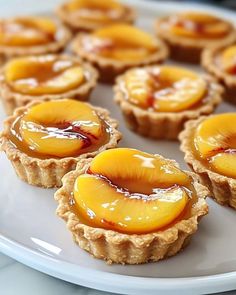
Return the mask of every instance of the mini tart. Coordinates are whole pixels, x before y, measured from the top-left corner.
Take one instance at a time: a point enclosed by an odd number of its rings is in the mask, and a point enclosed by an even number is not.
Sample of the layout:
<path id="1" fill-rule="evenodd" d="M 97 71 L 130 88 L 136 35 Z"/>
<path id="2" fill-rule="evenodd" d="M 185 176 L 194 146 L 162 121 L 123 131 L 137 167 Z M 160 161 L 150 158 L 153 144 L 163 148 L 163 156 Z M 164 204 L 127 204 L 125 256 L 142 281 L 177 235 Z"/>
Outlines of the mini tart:
<path id="1" fill-rule="evenodd" d="M 105 109 L 95 107 L 83 102 L 69 99 L 63 99 L 44 102 L 38 101 L 33 102 L 24 107 L 16 109 L 13 115 L 7 118 L 4 123 L 4 129 L 0 136 L 1 149 L 5 152 L 8 158 L 11 162 L 19 178 L 32 185 L 49 188 L 61 186 L 61 178 L 68 172 L 75 168 L 77 163 L 86 158 L 93 157 L 103 150 L 116 147 L 122 135 L 117 130 L 117 121 L 109 117 L 109 112 Z"/>
<path id="2" fill-rule="evenodd" d="M 181 149 L 185 154 L 185 160 L 192 170 L 200 176 L 201 182 L 209 188 L 212 197 L 221 205 L 228 205 L 235 209 L 236 209 L 236 172 L 235 168 L 236 158 L 235 140 L 236 136 L 235 130 L 236 118 L 236 113 L 226 113 L 208 117 L 202 116 L 196 120 L 190 121 L 186 124 L 185 129 L 180 135 L 181 145 Z"/>
<path id="3" fill-rule="evenodd" d="M 168 50 L 166 46 L 162 41 L 143 31 L 130 25 L 124 24 L 116 24 L 97 30 L 92 33 L 82 33 L 77 35 L 72 43 L 71 50 L 82 58 L 93 64 L 98 70 L 100 74 L 100 80 L 103 82 L 112 83 L 117 75 L 122 73 L 128 69 L 133 67 L 159 63 L 163 62 L 168 57 Z"/>
<path id="4" fill-rule="evenodd" d="M 208 191 L 204 186 L 198 183 L 197 176 L 193 173 L 181 171 L 175 161 L 165 159 L 158 155 L 152 155 L 137 150 L 125 148 L 113 149 L 111 153 L 106 151 L 101 153 L 92 160 L 86 159 L 79 163 L 75 171 L 68 173 L 63 179 L 63 186 L 55 193 L 55 198 L 58 202 L 57 215 L 66 221 L 67 227 L 72 233 L 74 241 L 83 249 L 87 251 L 95 257 L 105 260 L 109 263 L 134 264 L 139 264 L 162 259 L 175 255 L 187 245 L 192 235 L 196 232 L 200 218 L 208 213 L 208 207 L 205 201 Z M 165 200 L 172 200 L 170 203 Z"/>
<path id="5" fill-rule="evenodd" d="M 28 17 L 20 17 L 0 20 L 0 55 L 2 55 L 7 59 L 17 56 L 32 55 L 36 55 L 50 53 L 55 53 L 60 51 L 64 49 L 67 45 L 71 38 L 71 34 L 69 30 L 61 24 L 54 20 L 50 18 L 42 17 Z"/>
<path id="6" fill-rule="evenodd" d="M 114 90 L 115 94 L 114 98 L 116 102 L 120 107 L 128 127 L 132 130 L 142 135 L 158 139 L 177 139 L 179 133 L 183 128 L 185 122 L 198 117 L 203 114 L 211 114 L 220 102 L 223 90 L 210 76 L 200 75 L 195 72 L 179 67 L 163 65 L 165 66 L 153 66 L 142 68 L 131 69 L 124 74 L 117 78 Z"/>
<path id="7" fill-rule="evenodd" d="M 155 25 L 157 35 L 165 40 L 169 46 L 171 58 L 178 61 L 194 63 L 199 63 L 200 61 L 202 50 L 207 47 L 214 47 L 220 45 L 225 45 L 232 44 L 236 38 L 236 33 L 233 25 L 229 22 L 218 17 L 200 12 L 186 12 L 176 15 L 172 15 L 158 19 Z"/>
<path id="8" fill-rule="evenodd" d="M 133 23 L 135 19 L 135 13 L 134 9 L 128 6 L 122 4 L 117 1 L 113 0 L 106 1 L 94 0 L 72 0 L 65 3 L 59 6 L 56 11 L 57 16 L 62 20 L 62 22 L 75 32 L 82 31 L 92 31 L 111 24 L 119 22 L 129 23 Z"/>
<path id="9" fill-rule="evenodd" d="M 236 45 L 234 44 L 230 46 L 223 46 L 213 48 L 205 49 L 202 55 L 202 64 L 206 71 L 213 75 L 217 80 L 221 82 L 225 89 L 224 99 L 236 105 Z"/>
<path id="10" fill-rule="evenodd" d="M 25 105 L 30 102 L 37 100 L 59 99 L 66 98 L 74 98 L 82 101 L 87 100 L 91 92 L 96 85 L 98 74 L 96 70 L 90 64 L 81 62 L 79 59 L 68 55 L 41 55 L 37 56 L 31 56 L 14 58 L 6 63 L 4 67 L 0 71 L 0 93 L 5 110 L 8 115 L 11 115 L 16 107 L 20 107 Z"/>

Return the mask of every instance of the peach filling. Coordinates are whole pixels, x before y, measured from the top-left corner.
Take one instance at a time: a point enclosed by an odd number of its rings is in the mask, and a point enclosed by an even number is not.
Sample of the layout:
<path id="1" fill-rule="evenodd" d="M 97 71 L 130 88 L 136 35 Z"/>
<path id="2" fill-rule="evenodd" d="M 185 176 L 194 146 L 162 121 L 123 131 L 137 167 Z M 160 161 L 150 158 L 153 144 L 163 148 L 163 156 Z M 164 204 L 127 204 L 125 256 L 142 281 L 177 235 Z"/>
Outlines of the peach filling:
<path id="1" fill-rule="evenodd" d="M 26 57 L 14 59 L 7 63 L 5 70 L 5 79 L 9 86 L 15 91 L 24 94 L 34 95 L 53 94 L 59 94 L 73 89 L 81 85 L 85 79 L 85 74 L 81 65 L 70 60 L 63 59 L 59 57 L 55 57 L 50 55 L 34 57 Z"/>
<path id="2" fill-rule="evenodd" d="M 72 0 L 66 5 L 66 9 L 69 13 L 82 20 L 91 22 L 96 23 L 108 23 L 112 21 L 113 20 L 120 19 L 124 13 L 124 7 L 119 2 L 112 0 L 107 1 L 93 0 Z"/>
<path id="3" fill-rule="evenodd" d="M 221 174 L 232 178 L 236 178 L 236 133 L 235 129 L 236 119 L 236 113 L 226 113 L 224 114 L 216 115 L 209 118 L 203 121 L 198 127 L 195 133 L 194 140 L 194 145 L 197 152 L 201 159 L 209 164 L 212 170 L 217 172 Z"/>
<path id="4" fill-rule="evenodd" d="M 132 103 L 146 109 L 151 108 L 158 112 L 179 112 L 193 107 L 201 101 L 202 101 L 205 96 L 207 89 L 207 84 L 200 76 L 193 72 L 180 67 L 168 66 L 163 66 L 147 70 L 149 69 L 135 69 L 130 71 L 125 74 L 124 88 L 126 92 L 127 99 Z"/>
<path id="5" fill-rule="evenodd" d="M 10 140 L 22 150 L 31 156 L 36 156 L 40 158 L 56 157 L 60 158 L 72 156 L 76 156 L 84 152 L 96 150 L 100 146 L 106 142 L 108 134 L 104 124 L 102 121 L 91 107 L 85 103 L 69 99 L 61 99 L 63 100 L 58 100 L 43 102 L 32 107 L 25 113 L 15 121 L 12 127 Z"/>
<path id="6" fill-rule="evenodd" d="M 158 50 L 158 45 L 156 40 L 153 36 L 130 25 L 124 24 L 117 24 L 104 28 L 100 29 L 91 34 L 84 39 L 84 46 L 86 50 L 93 52 L 103 57 L 109 58 L 115 60 L 126 62 L 132 62 L 139 61 L 149 56 Z"/>
<path id="7" fill-rule="evenodd" d="M 230 25 L 228 23 L 221 19 L 208 14 L 203 13 L 199 13 L 185 12 L 169 18 L 168 23 L 170 32 L 175 35 L 190 38 L 220 38 L 224 36 L 228 33 L 230 29 Z"/>
<path id="8" fill-rule="evenodd" d="M 55 41 L 56 37 L 56 31 L 57 31 L 55 22 L 48 18 L 38 17 L 24 17 L 20 18 L 5 20 L 0 21 L 0 45 L 9 46 L 34 46 L 46 44 Z"/>
<path id="9" fill-rule="evenodd" d="M 224 71 L 230 74 L 236 74 L 236 45 L 231 45 L 233 46 L 230 46 L 225 49 L 220 53 L 219 58 L 220 64 Z"/>
<path id="10" fill-rule="evenodd" d="M 171 162 L 164 159 L 157 155 L 153 155 L 133 149 L 125 148 L 119 148 L 102 152 L 93 159 L 86 173 L 79 176 L 76 180 L 74 187 L 75 212 L 91 226 L 103 228 L 131 234 L 139 234 L 151 232 L 165 227 L 176 221 L 182 215 L 194 193 L 190 177 L 175 166 Z"/>

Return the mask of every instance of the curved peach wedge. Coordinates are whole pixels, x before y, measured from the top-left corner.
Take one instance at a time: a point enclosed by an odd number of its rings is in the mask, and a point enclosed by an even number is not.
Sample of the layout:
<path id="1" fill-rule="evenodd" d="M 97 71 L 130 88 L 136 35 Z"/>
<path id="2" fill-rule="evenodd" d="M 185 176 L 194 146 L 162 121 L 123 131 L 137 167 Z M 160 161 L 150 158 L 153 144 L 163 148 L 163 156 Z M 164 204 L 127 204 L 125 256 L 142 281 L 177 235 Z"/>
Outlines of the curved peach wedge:
<path id="1" fill-rule="evenodd" d="M 188 201 L 188 197 L 185 191 L 179 187 L 174 187 L 169 190 L 160 190 L 155 194 L 146 198 L 142 196 L 119 191 L 105 180 L 97 176 L 85 174 L 78 177 L 75 183 L 74 190 L 74 196 L 78 213 L 96 227 L 103 227 L 127 233 L 136 233 L 138 234 L 150 232 L 160 229 L 174 221 L 183 211 Z M 97 199 L 93 199 L 95 195 Z"/>
<path id="2" fill-rule="evenodd" d="M 14 59 L 7 64 L 5 71 L 5 75 L 7 82 L 11 84 L 12 88 L 16 91 L 25 94 L 33 95 L 52 94 L 56 94 L 68 91 L 77 87 L 84 81 L 84 73 L 82 68 L 78 65 L 73 65 L 73 63 L 69 62 L 66 64 L 59 60 L 56 60 L 49 56 L 43 57 L 21 58 Z"/>
<path id="3" fill-rule="evenodd" d="M 234 45 L 227 48 L 222 52 L 221 57 L 221 62 L 225 70 L 230 72 L 230 71 L 235 69 L 236 63 L 236 45 Z"/>
<path id="4" fill-rule="evenodd" d="M 112 181 L 112 183 L 122 188 L 127 189 L 131 192 L 138 192 L 144 194 L 151 194 L 155 188 L 161 187 L 165 188 L 170 186 L 174 183 L 180 185 L 187 186 L 191 183 L 189 177 L 183 172 L 175 166 L 159 157 L 134 149 L 124 148 L 118 148 L 120 149 L 109 150 L 105 151 L 94 158 L 91 163 L 89 169 L 92 174 L 101 175 Z"/>
<path id="5" fill-rule="evenodd" d="M 217 172 L 226 176 L 236 179 L 236 150 L 232 150 L 234 151 L 229 151 L 221 153 L 219 153 L 212 157 L 210 160 L 211 167 Z"/>
<path id="6" fill-rule="evenodd" d="M 100 120 L 96 114 L 87 104 L 77 101 L 66 99 L 62 100 L 45 102 L 32 107 L 21 119 L 20 124 L 20 132 L 24 141 L 26 141 L 30 148 L 40 153 L 61 157 L 69 156 L 77 152 L 88 145 L 90 141 L 88 135 L 98 138 L 100 136 L 102 129 Z"/>

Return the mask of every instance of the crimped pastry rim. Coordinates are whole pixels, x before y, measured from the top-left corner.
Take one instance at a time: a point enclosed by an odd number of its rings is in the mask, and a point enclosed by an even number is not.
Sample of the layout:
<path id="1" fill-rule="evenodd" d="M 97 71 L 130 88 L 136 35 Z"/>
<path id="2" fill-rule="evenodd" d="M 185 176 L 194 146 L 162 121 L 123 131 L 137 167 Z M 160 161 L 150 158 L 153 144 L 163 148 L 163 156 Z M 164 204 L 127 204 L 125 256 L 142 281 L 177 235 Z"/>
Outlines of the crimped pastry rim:
<path id="1" fill-rule="evenodd" d="M 198 160 L 195 156 L 191 147 L 192 142 L 192 136 L 195 131 L 197 126 L 206 119 L 207 119 L 216 115 L 212 115 L 210 116 L 202 116 L 195 120 L 188 121 L 185 125 L 185 129 L 180 133 L 179 138 L 180 142 L 181 142 L 180 146 L 180 150 L 185 153 L 184 159 L 186 163 L 191 165 L 192 166 L 195 173 L 207 174 L 209 178 L 220 185 L 222 182 L 222 184 L 226 182 L 232 187 L 236 189 L 236 180 L 213 171 L 209 169 Z"/>
<path id="2" fill-rule="evenodd" d="M 7 137 L 9 133 L 12 124 L 18 116 L 22 114 L 29 108 L 35 105 L 42 103 L 43 101 L 39 100 L 30 103 L 23 107 L 17 108 L 12 116 L 10 116 L 4 121 L 4 125 L 3 130 L 0 134 L 0 149 L 5 152 L 10 160 L 20 159 L 21 163 L 24 165 L 34 164 L 40 167 L 44 168 L 49 166 L 55 164 L 59 167 L 62 166 L 62 167 L 67 163 L 72 162 L 76 163 L 82 159 L 85 158 L 93 157 L 102 151 L 107 149 L 116 147 L 118 142 L 122 137 L 121 133 L 117 129 L 118 125 L 118 121 L 110 117 L 109 111 L 103 108 L 93 106 L 87 102 L 86 104 L 92 108 L 108 125 L 111 129 L 109 141 L 105 144 L 101 146 L 96 150 L 92 152 L 88 152 L 75 157 L 72 156 L 59 159 L 57 158 L 42 159 L 30 156 L 23 152 L 12 144 Z M 50 102 L 50 99 L 46 100 Z"/>
<path id="3" fill-rule="evenodd" d="M 92 63 L 93 64 L 97 64 L 102 68 L 103 68 L 111 67 L 118 71 L 122 71 L 122 70 L 127 68 L 145 65 L 153 63 L 157 63 L 161 62 L 167 58 L 169 54 L 169 51 L 167 46 L 161 39 L 157 38 L 156 39 L 156 43 L 158 46 L 158 51 L 152 54 L 144 59 L 140 61 L 129 62 L 121 61 L 116 60 L 97 55 L 84 50 L 83 46 L 81 46 L 82 37 L 90 35 L 90 33 L 78 33 L 72 41 L 71 44 L 71 48 L 72 52 L 76 54 L 82 58 Z"/>
<path id="4" fill-rule="evenodd" d="M 84 238 L 92 241 L 102 237 L 109 243 L 119 245 L 125 242 L 131 242 L 136 247 L 148 247 L 152 241 L 157 240 L 157 239 L 163 243 L 168 244 L 174 242 L 173 235 L 177 241 L 179 231 L 183 231 L 189 235 L 191 235 L 196 231 L 199 217 L 206 215 L 208 212 L 208 206 L 205 200 L 209 193 L 207 188 L 199 183 L 198 176 L 192 172 L 184 171 L 194 179 L 194 186 L 198 195 L 198 200 L 191 209 L 193 215 L 188 219 L 179 221 L 171 227 L 165 230 L 152 233 L 143 234 L 139 235 L 135 234 L 125 234 L 114 231 L 101 228 L 97 228 L 83 224 L 75 213 L 72 212 L 69 203 L 71 196 L 71 186 L 73 189 L 74 182 L 77 176 L 84 173 L 89 164 L 92 159 L 83 159 L 82 162 L 78 163 L 76 169 L 66 174 L 62 180 L 63 185 L 60 189 L 56 191 L 54 197 L 58 204 L 56 212 L 58 216 L 62 218 L 66 223 L 69 230 L 76 236 L 77 232 L 82 230 Z M 178 167 L 178 164 L 173 160 L 167 160 L 170 162 Z"/>
<path id="5" fill-rule="evenodd" d="M 229 74 L 216 64 L 214 59 L 219 53 L 230 45 L 222 45 L 224 46 L 220 46 L 213 48 L 208 48 L 204 49 L 202 55 L 201 59 L 201 63 L 205 70 L 214 76 L 220 81 L 225 83 L 224 84 L 228 87 L 235 87 L 236 85 L 236 80 L 234 76 Z"/>
<path id="6" fill-rule="evenodd" d="M 121 85 L 125 76 L 129 72 L 127 71 L 126 73 L 117 77 L 116 82 L 113 88 L 115 94 L 114 99 L 117 104 L 121 106 L 121 109 L 125 112 L 131 112 L 135 113 L 137 117 L 148 117 L 152 120 L 163 119 L 169 119 L 175 122 L 179 121 L 181 119 L 190 119 L 198 117 L 202 114 L 207 113 L 211 113 L 218 104 L 222 101 L 221 96 L 223 92 L 223 88 L 217 83 L 214 78 L 209 75 L 201 74 L 203 75 L 199 75 L 205 79 L 209 84 L 209 97 L 206 102 L 197 108 L 193 109 L 190 109 L 178 112 L 156 112 L 148 110 L 143 109 L 135 105 L 128 101 L 122 89 Z M 152 66 L 144 67 L 141 69 L 148 69 L 146 70 L 152 69 L 160 66 Z M 130 71 L 135 70 L 135 68 L 130 70 Z"/>
<path id="7" fill-rule="evenodd" d="M 89 23 L 89 21 L 84 21 L 74 17 L 69 16 L 65 8 L 66 4 L 67 3 L 62 3 L 61 5 L 56 8 L 55 12 L 61 21 L 70 27 L 74 30 L 90 31 L 95 30 L 99 28 L 104 27 L 104 25 L 95 24 L 93 23 Z M 122 22 L 129 23 L 133 23 L 136 17 L 136 14 L 135 10 L 131 7 L 123 4 L 122 6 L 123 6 L 126 11 L 126 12 L 123 17 L 118 20 L 113 21 L 110 23 Z"/>
<path id="8" fill-rule="evenodd" d="M 172 34 L 165 30 L 163 30 L 161 26 L 163 22 L 164 22 L 170 17 L 168 16 L 164 16 L 155 21 L 155 29 L 157 36 L 164 39 L 167 42 L 174 45 L 181 46 L 188 48 L 191 48 L 202 49 L 206 47 L 216 46 L 220 44 L 232 44 L 236 39 L 236 32 L 231 22 L 227 22 L 224 18 L 223 21 L 229 24 L 231 29 L 227 35 L 225 37 L 216 39 L 213 40 L 209 39 L 200 38 L 197 40 L 193 38 L 192 39 L 185 37 L 180 36 L 176 36 Z"/>
<path id="9" fill-rule="evenodd" d="M 36 55 L 58 51 L 66 47 L 67 43 L 71 40 L 72 36 L 72 35 L 69 29 L 57 20 L 54 19 L 56 18 L 51 17 L 51 20 L 54 20 L 56 25 L 57 25 L 57 32 L 60 33 L 60 39 L 54 41 L 47 44 L 26 47 L 22 46 L 10 46 L 0 45 L 0 54 L 3 54 L 7 59 L 13 57 L 13 56 L 32 55 Z M 15 20 L 13 19 L 18 19 L 18 17 L 13 17 L 10 19 Z"/>
<path id="10" fill-rule="evenodd" d="M 70 60 L 79 63 L 83 69 L 85 69 L 88 74 L 89 72 L 89 79 L 88 79 L 80 85 L 68 91 L 57 94 L 52 94 L 32 95 L 20 93 L 15 91 L 10 87 L 5 79 L 4 74 L 4 70 L 7 64 L 0 68 L 0 92 L 4 100 L 12 100 L 12 96 L 17 101 L 22 103 L 40 100 L 59 99 L 69 97 L 74 97 L 78 95 L 86 95 L 89 91 L 95 87 L 99 76 L 97 70 L 89 63 L 85 62 L 78 58 L 67 54 L 44 54 L 38 56 L 52 56 L 56 58 L 61 58 L 64 60 Z M 26 58 L 36 57 L 34 55 L 30 55 Z"/>

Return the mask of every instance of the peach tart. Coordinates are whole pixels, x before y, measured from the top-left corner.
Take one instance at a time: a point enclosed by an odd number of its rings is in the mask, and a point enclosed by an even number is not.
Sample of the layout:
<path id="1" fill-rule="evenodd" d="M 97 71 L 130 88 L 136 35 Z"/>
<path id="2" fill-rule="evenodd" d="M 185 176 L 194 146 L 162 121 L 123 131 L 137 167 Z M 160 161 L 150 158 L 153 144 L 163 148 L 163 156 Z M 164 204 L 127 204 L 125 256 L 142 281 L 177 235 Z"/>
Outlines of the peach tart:
<path id="1" fill-rule="evenodd" d="M 205 47 L 212 47 L 220 45 L 225 45 L 232 44 L 236 38 L 236 33 L 233 25 L 229 22 L 218 17 L 208 14 L 200 12 L 186 12 L 169 16 L 158 19 L 155 26 L 157 35 L 165 40 L 169 46 L 171 58 L 180 61 L 195 63 L 199 63 L 202 51 Z"/>
<path id="2" fill-rule="evenodd" d="M 208 187 L 213 198 L 221 205 L 228 205 L 236 209 L 236 133 L 235 129 L 236 119 L 236 113 L 225 113 L 207 117 L 200 117 L 199 119 L 188 122 L 184 131 L 180 135 L 181 145 L 181 149 L 185 154 L 185 160 L 192 169 L 195 172 L 200 176 L 202 183 Z"/>
<path id="3" fill-rule="evenodd" d="M 159 155 L 153 155 L 138 150 L 126 148 L 118 148 L 104 151 L 92 159 L 85 159 L 77 165 L 77 169 L 69 173 L 63 178 L 63 186 L 55 193 L 55 198 L 58 202 L 57 214 L 66 221 L 68 229 L 72 232 L 74 240 L 81 248 L 87 251 L 95 257 L 106 260 L 108 263 L 137 264 L 160 260 L 176 254 L 187 245 L 192 235 L 196 232 L 199 219 L 208 212 L 208 207 L 205 201 L 208 191 L 203 185 L 199 184 L 196 174 L 180 170 L 176 162 L 164 158 Z"/>
<path id="4" fill-rule="evenodd" d="M 43 101 L 36 101 L 29 104 L 24 107 L 16 109 L 13 115 L 7 118 L 4 123 L 4 129 L 0 136 L 1 149 L 4 151 L 11 162 L 19 178 L 35 186 L 48 187 L 59 187 L 61 184 L 61 178 L 69 171 L 75 168 L 76 164 L 84 158 L 93 157 L 103 150 L 116 147 L 121 135 L 117 130 L 117 121 L 110 118 L 107 110 L 92 106 L 86 103 L 70 99 Z"/>
<path id="5" fill-rule="evenodd" d="M 134 9 L 130 7 L 120 3 L 114 0 L 105 1 L 97 0 L 71 0 L 59 6 L 56 12 L 58 16 L 62 21 L 65 24 L 73 31 L 92 31 L 111 24 L 119 22 L 132 23 L 135 18 L 135 14 Z"/>
<path id="6" fill-rule="evenodd" d="M 223 90 L 210 76 L 202 75 L 184 68 L 180 67 L 164 65 L 165 66 L 152 66 L 132 69 L 117 78 L 114 89 L 115 93 L 115 100 L 121 109 L 128 127 L 132 130 L 142 135 L 159 139 L 177 139 L 179 132 L 183 129 L 184 123 L 188 120 L 199 117 L 202 114 L 210 114 L 221 101 L 221 97 Z"/>
<path id="7" fill-rule="evenodd" d="M 167 58 L 168 52 L 166 45 L 161 41 L 153 36 L 139 29 L 127 24 L 115 24 L 95 31 L 91 33 L 79 33 L 72 43 L 72 50 L 82 58 L 90 62 L 99 70 L 101 81 L 106 82 L 112 82 L 117 75 L 122 73 L 126 70 L 133 67 L 147 65 L 156 63 L 160 63 Z"/>
<path id="8" fill-rule="evenodd" d="M 7 62 L 6 64 L 0 72 L 0 93 L 6 111 L 8 115 L 12 114 L 15 108 L 23 106 L 30 102 L 34 101 L 38 99 L 42 100 L 51 99 L 72 98 L 80 100 L 87 100 L 91 91 L 95 87 L 98 76 L 97 72 L 91 65 L 82 62 L 77 58 L 66 55 L 41 55 L 37 56 L 31 56 L 14 58 Z"/>
<path id="9" fill-rule="evenodd" d="M 24 17 L 20 17 L 5 19 L 0 19 L 0 53 L 7 59 L 15 56 L 30 55 L 35 55 L 49 53 L 54 53 L 59 51 L 63 49 L 67 44 L 71 38 L 71 32 L 61 24 L 54 20 L 50 18 L 46 17 L 35 17 L 26 16 Z"/>
<path id="10" fill-rule="evenodd" d="M 236 104 L 236 43 L 231 45 L 222 47 L 222 46 L 209 49 L 204 49 L 202 57 L 202 64 L 206 71 L 213 75 L 217 80 L 221 82 L 225 89 L 224 98 L 232 103 Z"/>

